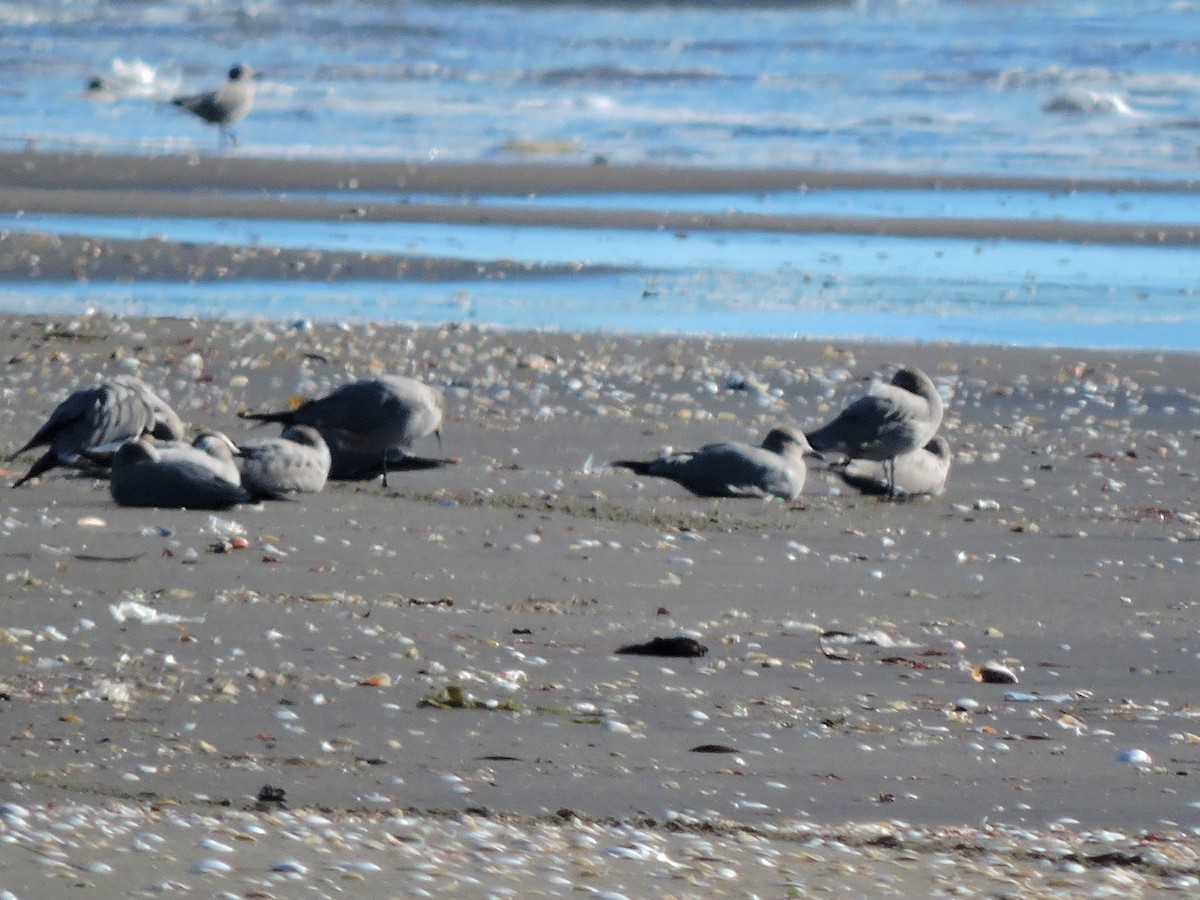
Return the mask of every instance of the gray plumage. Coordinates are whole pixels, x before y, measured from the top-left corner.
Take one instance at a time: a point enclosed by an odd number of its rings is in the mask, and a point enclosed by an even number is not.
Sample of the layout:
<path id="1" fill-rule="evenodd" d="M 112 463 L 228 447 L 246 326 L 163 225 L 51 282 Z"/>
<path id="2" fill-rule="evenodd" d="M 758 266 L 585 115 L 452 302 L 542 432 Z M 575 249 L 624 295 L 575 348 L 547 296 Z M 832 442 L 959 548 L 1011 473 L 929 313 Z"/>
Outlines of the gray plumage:
<path id="1" fill-rule="evenodd" d="M 896 495 L 909 497 L 923 495 L 939 496 L 943 493 L 950 468 L 952 456 L 949 444 L 943 436 L 936 436 L 923 447 L 894 458 L 895 476 L 894 491 Z M 866 494 L 886 494 L 889 489 L 887 473 L 882 462 L 867 460 L 853 460 L 838 472 L 846 483 Z"/>
<path id="2" fill-rule="evenodd" d="M 426 457 L 415 455 L 400 447 L 391 447 L 382 458 L 375 451 L 365 452 L 335 439 L 331 446 L 332 464 L 329 478 L 334 480 L 353 481 L 368 481 L 383 475 L 383 485 L 387 485 L 388 473 L 425 470 L 443 467 L 459 463 L 459 458 Z"/>
<path id="3" fill-rule="evenodd" d="M 78 466 L 87 464 L 86 452 L 105 445 L 114 445 L 147 434 L 173 439 L 181 438 L 185 428 L 176 413 L 140 379 L 126 375 L 116 377 L 93 387 L 75 391 L 56 407 L 47 420 L 29 441 L 9 457 L 10 461 L 30 449 L 44 446 L 49 448 L 13 486 L 18 486 L 58 466 Z"/>
<path id="4" fill-rule="evenodd" d="M 327 480 L 331 463 L 330 451 L 321 435 L 315 428 L 305 425 L 294 425 L 287 428 L 280 437 L 240 445 L 240 466 L 243 487 L 255 496 L 277 498 L 300 492 L 316 493 L 322 490 Z"/>
<path id="5" fill-rule="evenodd" d="M 890 383 L 873 382 L 866 395 L 855 400 L 833 420 L 819 429 L 807 433 L 808 442 L 816 452 L 839 452 L 849 459 L 863 459 L 889 463 L 896 457 L 922 447 L 931 440 L 939 428 L 943 415 L 943 403 L 935 385 L 924 372 L 915 368 L 903 368 L 895 373 Z"/>
<path id="6" fill-rule="evenodd" d="M 242 485 L 241 474 L 235 459 L 239 452 L 237 447 L 225 434 L 218 432 L 206 432 L 198 435 L 191 444 L 176 441 L 164 442 L 156 442 L 152 445 L 160 461 L 172 461 L 187 462 L 199 467 L 206 468 L 223 481 L 235 486 Z"/>
<path id="7" fill-rule="evenodd" d="M 238 503 L 248 502 L 252 497 L 240 486 L 221 478 L 210 466 L 190 459 L 163 457 L 149 441 L 133 440 L 122 445 L 114 455 L 110 481 L 110 493 L 115 502 L 121 506 L 213 510 L 226 509 Z"/>
<path id="8" fill-rule="evenodd" d="M 804 435 L 793 428 L 775 428 L 768 433 L 759 447 L 736 442 L 708 444 L 695 451 L 673 452 L 649 461 L 617 460 L 610 465 L 631 469 L 638 474 L 671 479 L 697 495 L 709 497 L 756 496 L 778 496 L 788 500 L 797 500 L 803 488 L 807 473 L 805 457 L 815 455 Z"/>
<path id="9" fill-rule="evenodd" d="M 254 79 L 259 76 L 250 66 L 237 65 L 230 69 L 227 80 L 212 89 L 192 95 L 181 95 L 172 99 L 173 104 L 187 110 L 206 122 L 219 126 L 222 144 L 227 140 L 232 145 L 237 146 L 237 138 L 231 126 L 245 118 L 252 108 L 255 100 L 255 90 Z"/>
<path id="10" fill-rule="evenodd" d="M 386 486 L 385 462 L 392 450 L 409 448 L 417 440 L 430 434 L 437 434 L 442 422 L 444 400 L 441 392 L 412 378 L 395 374 L 343 384 L 324 397 L 306 402 L 292 410 L 268 413 L 241 413 L 244 418 L 266 422 L 277 422 L 287 426 L 302 424 L 318 429 L 329 448 L 332 460 L 329 477 L 334 480 L 359 478 L 364 460 L 375 460 L 376 473 L 383 471 Z"/>

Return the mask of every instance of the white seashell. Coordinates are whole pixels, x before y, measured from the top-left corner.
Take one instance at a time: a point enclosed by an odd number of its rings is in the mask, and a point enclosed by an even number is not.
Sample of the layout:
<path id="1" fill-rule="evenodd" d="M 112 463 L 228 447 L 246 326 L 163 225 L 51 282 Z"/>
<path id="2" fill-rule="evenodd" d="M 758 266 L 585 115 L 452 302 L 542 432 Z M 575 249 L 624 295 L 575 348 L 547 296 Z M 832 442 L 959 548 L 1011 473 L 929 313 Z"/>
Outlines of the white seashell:
<path id="1" fill-rule="evenodd" d="M 203 859 L 198 861 L 190 868 L 190 872 L 194 874 L 217 874 L 222 875 L 232 873 L 232 866 L 222 861 L 214 859 Z"/>
<path id="2" fill-rule="evenodd" d="M 0 818 L 7 819 L 27 820 L 30 816 L 29 810 L 15 803 L 4 803 L 0 808 Z"/>
<path id="3" fill-rule="evenodd" d="M 1116 759 L 1118 762 L 1131 764 L 1139 766 L 1152 765 L 1152 758 L 1148 752 L 1136 748 L 1123 751 L 1117 754 Z"/>
<path id="4" fill-rule="evenodd" d="M 270 866 L 270 870 L 274 872 L 278 872 L 298 874 L 306 874 L 308 870 L 307 866 L 294 859 L 286 859 L 274 863 Z"/>
<path id="5" fill-rule="evenodd" d="M 207 521 L 207 531 L 218 538 L 226 538 L 243 537 L 247 534 L 245 527 L 236 521 L 210 514 Z"/>

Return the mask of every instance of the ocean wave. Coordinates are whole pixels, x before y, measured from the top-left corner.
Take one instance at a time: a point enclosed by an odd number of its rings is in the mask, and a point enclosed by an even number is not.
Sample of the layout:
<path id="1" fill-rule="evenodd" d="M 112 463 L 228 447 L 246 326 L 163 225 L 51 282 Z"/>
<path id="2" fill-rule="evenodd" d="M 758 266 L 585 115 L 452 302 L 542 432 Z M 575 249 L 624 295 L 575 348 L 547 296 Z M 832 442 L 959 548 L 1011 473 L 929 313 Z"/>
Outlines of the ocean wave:
<path id="1" fill-rule="evenodd" d="M 1118 94 L 1111 92 L 1103 92 L 1085 89 L 1073 89 L 1053 96 L 1042 105 L 1043 112 L 1091 116 L 1112 114 L 1130 117 L 1141 117 L 1145 114 L 1134 109 Z"/>
<path id="2" fill-rule="evenodd" d="M 549 86 L 584 86 L 601 84 L 610 85 L 631 85 L 657 83 L 698 83 L 729 79 L 728 73 L 707 68 L 671 69 L 649 69 L 613 64 L 601 64 L 586 66 L 555 68 L 532 73 L 530 77 L 538 83 Z"/>

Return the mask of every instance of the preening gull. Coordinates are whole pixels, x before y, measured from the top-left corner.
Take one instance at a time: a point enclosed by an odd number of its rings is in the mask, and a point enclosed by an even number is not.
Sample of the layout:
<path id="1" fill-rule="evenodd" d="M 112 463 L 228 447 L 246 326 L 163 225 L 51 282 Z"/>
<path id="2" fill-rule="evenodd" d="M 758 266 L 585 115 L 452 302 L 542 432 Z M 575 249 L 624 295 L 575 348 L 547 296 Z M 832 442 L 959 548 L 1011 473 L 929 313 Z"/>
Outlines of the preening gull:
<path id="1" fill-rule="evenodd" d="M 265 422 L 277 422 L 287 426 L 300 424 L 315 427 L 329 447 L 332 459 L 329 477 L 335 479 L 355 479 L 364 459 L 370 460 L 376 474 L 382 473 L 385 487 L 392 450 L 409 448 L 417 440 L 431 434 L 440 435 L 444 400 L 441 392 L 415 379 L 398 375 L 384 375 L 374 378 L 351 382 L 337 388 L 323 398 L 308 401 L 291 410 L 266 413 L 240 413 L 243 418 Z"/>
<path id="2" fill-rule="evenodd" d="M 809 444 L 818 452 L 839 452 L 848 458 L 882 462 L 889 471 L 887 479 L 892 491 L 896 485 L 891 463 L 896 457 L 922 447 L 930 441 L 938 431 L 943 415 L 943 403 L 935 385 L 925 373 L 915 368 L 903 368 L 896 372 L 889 383 L 874 381 L 866 395 L 855 400 L 828 424 L 807 434 Z"/>
<path id="3" fill-rule="evenodd" d="M 183 436 L 184 426 L 176 413 L 142 381 L 132 376 L 124 375 L 113 378 L 93 387 L 77 390 L 60 403 L 28 442 L 9 457 L 10 461 L 30 449 L 44 446 L 49 448 L 13 486 L 19 486 L 55 467 L 88 465 L 86 452 L 107 445 L 114 446 L 147 433 L 167 440 L 177 440 Z"/>

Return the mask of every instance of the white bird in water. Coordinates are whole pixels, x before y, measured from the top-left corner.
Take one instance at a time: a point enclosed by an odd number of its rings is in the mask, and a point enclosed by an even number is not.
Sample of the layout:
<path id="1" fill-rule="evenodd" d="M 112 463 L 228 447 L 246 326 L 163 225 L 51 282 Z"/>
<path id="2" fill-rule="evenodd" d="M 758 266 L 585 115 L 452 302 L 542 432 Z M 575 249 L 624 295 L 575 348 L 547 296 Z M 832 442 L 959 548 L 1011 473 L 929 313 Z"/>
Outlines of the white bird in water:
<path id="1" fill-rule="evenodd" d="M 212 89 L 192 95 L 175 96 L 171 102 L 175 105 L 187 110 L 206 122 L 217 126 L 220 131 L 222 147 L 226 141 L 232 146 L 237 146 L 237 138 L 231 126 L 244 119 L 253 107 L 256 92 L 254 82 L 260 75 L 249 66 L 240 64 L 232 67 L 229 71 L 227 80 Z"/>
<path id="2" fill-rule="evenodd" d="M 923 447 L 894 458 L 894 492 L 896 496 L 909 497 L 924 495 L 939 496 L 943 493 L 951 465 L 952 456 L 950 446 L 943 436 L 936 436 Z M 861 459 L 851 461 L 837 472 L 844 482 L 866 494 L 886 494 L 889 489 L 888 477 L 882 462 Z"/>
<path id="3" fill-rule="evenodd" d="M 87 452 L 106 445 L 114 445 L 148 434 L 167 440 L 177 440 L 183 437 L 184 424 L 168 404 L 139 379 L 123 374 L 95 386 L 75 391 L 56 407 L 47 420 L 27 443 L 9 457 L 10 461 L 30 449 L 44 446 L 49 448 L 33 465 L 28 472 L 14 483 L 14 488 L 58 466 L 88 465 Z"/>
<path id="4" fill-rule="evenodd" d="M 285 426 L 308 425 L 319 431 L 332 453 L 329 478 L 336 480 L 359 480 L 382 473 L 384 487 L 396 451 L 406 450 L 417 440 L 431 434 L 440 437 L 444 400 L 441 392 L 415 379 L 398 375 L 384 375 L 341 385 L 325 397 L 305 402 L 291 410 L 266 413 L 239 413 L 244 418 L 265 422 L 278 422 Z M 362 476 L 364 464 L 369 466 L 371 475 Z"/>
<path id="5" fill-rule="evenodd" d="M 238 503 L 248 502 L 253 498 L 238 484 L 233 484 L 216 473 L 211 466 L 191 459 L 163 457 L 151 442 L 140 439 L 124 443 L 114 455 L 110 480 L 110 493 L 115 502 L 120 506 L 213 510 L 226 509 Z"/>
<path id="6" fill-rule="evenodd" d="M 278 437 L 241 445 L 239 449 L 242 486 L 256 497 L 279 498 L 294 493 L 315 493 L 323 490 L 331 465 L 331 453 L 319 431 L 309 425 L 291 425 Z"/>
<path id="7" fill-rule="evenodd" d="M 630 469 L 636 474 L 671 479 L 698 496 L 708 497 L 778 496 L 788 500 L 798 499 L 808 474 L 804 457 L 816 455 L 803 434 L 795 429 L 782 427 L 770 430 L 759 447 L 737 442 L 713 443 L 694 451 L 673 452 L 648 461 L 616 460 L 609 465 Z"/>
<path id="8" fill-rule="evenodd" d="M 807 433 L 808 443 L 818 452 L 836 451 L 848 458 L 884 462 L 890 493 L 894 493 L 896 483 L 892 461 L 899 456 L 925 446 L 936 434 L 943 418 L 943 403 L 935 385 L 925 373 L 915 368 L 903 368 L 895 373 L 890 383 L 874 381 L 866 395 L 854 401 L 834 419 L 823 427 Z"/>

